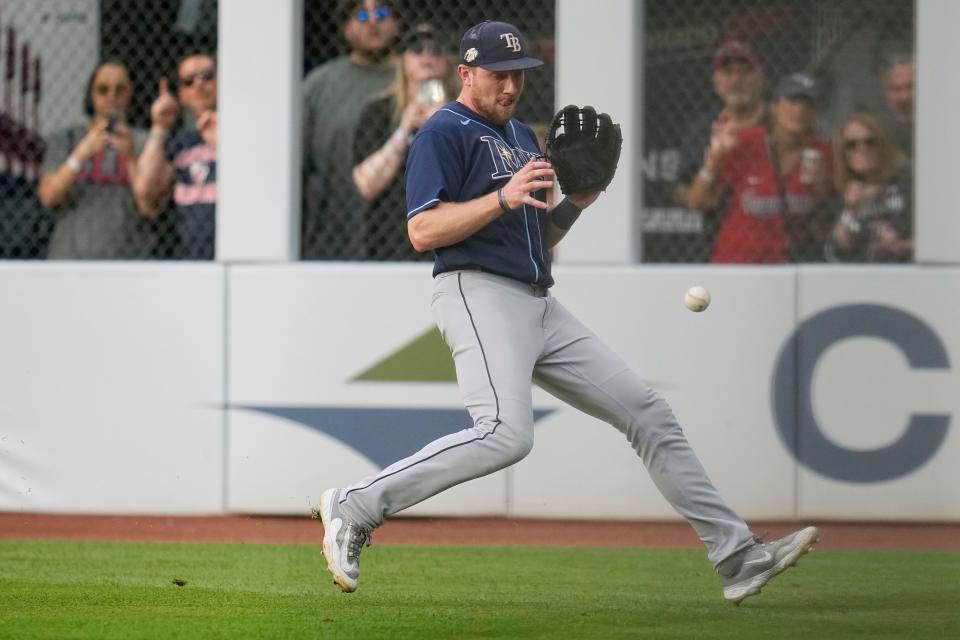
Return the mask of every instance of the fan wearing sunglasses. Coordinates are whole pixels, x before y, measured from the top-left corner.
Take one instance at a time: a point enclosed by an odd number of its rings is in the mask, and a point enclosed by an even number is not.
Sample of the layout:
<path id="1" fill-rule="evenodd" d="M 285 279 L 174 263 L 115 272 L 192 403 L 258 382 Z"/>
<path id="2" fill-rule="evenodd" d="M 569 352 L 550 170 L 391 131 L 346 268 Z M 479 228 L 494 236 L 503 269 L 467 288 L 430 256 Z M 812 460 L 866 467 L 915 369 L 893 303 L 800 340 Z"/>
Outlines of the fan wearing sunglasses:
<path id="1" fill-rule="evenodd" d="M 177 70 L 177 89 L 175 98 L 166 78 L 160 78 L 158 95 L 151 107 L 152 125 L 148 142 L 142 155 L 142 168 L 137 187 L 152 204 L 153 211 L 160 211 L 166 208 L 172 195 L 174 205 L 171 214 L 175 235 L 173 257 L 186 260 L 211 260 L 215 253 L 215 212 L 217 197 L 217 168 L 216 159 L 218 139 L 217 100 L 217 70 L 214 58 L 202 52 L 185 56 Z M 184 116 L 185 125 L 170 136 L 182 107 L 185 111 Z"/>
<path id="2" fill-rule="evenodd" d="M 841 197 L 836 222 L 826 244 L 827 259 L 833 261 L 864 262 L 909 262 L 912 258 L 913 251 L 912 228 L 912 189 L 911 170 L 904 154 L 894 142 L 878 118 L 870 113 L 855 113 L 847 118 L 841 126 L 836 142 L 836 157 L 843 159 L 836 164 L 835 179 L 837 190 Z"/>
<path id="3" fill-rule="evenodd" d="M 404 173 L 409 143 L 419 128 L 446 102 L 460 91 L 455 76 L 456 63 L 451 49 L 429 23 L 418 24 L 405 36 L 400 46 L 401 55 L 397 59 L 394 81 L 387 90 L 364 107 L 354 139 L 353 181 L 365 202 L 366 258 L 373 260 L 417 260 L 432 259 L 432 255 L 417 253 L 409 243 L 405 217 L 400 215 L 406 208 Z"/>
<path id="4" fill-rule="evenodd" d="M 352 180 L 354 136 L 362 109 L 369 100 L 385 91 L 394 78 L 395 44 L 400 32 L 400 9 L 397 3 L 372 0 L 341 0 L 337 15 L 349 53 L 326 62 L 310 72 L 304 82 L 304 124 L 303 135 L 304 163 L 302 254 L 307 259 L 365 259 L 363 219 L 356 213 L 365 205 Z"/>
<path id="5" fill-rule="evenodd" d="M 90 75 L 84 104 L 85 122 L 54 133 L 48 139 L 38 192 L 41 203 L 53 212 L 55 223 L 47 254 L 50 259 L 91 259 L 146 258 L 151 256 L 155 240 L 153 227 L 147 219 L 154 215 L 132 187 L 139 174 L 139 155 L 147 137 L 147 132 L 128 125 L 126 116 L 132 97 L 132 84 L 127 67 L 119 62 L 103 62 Z"/>

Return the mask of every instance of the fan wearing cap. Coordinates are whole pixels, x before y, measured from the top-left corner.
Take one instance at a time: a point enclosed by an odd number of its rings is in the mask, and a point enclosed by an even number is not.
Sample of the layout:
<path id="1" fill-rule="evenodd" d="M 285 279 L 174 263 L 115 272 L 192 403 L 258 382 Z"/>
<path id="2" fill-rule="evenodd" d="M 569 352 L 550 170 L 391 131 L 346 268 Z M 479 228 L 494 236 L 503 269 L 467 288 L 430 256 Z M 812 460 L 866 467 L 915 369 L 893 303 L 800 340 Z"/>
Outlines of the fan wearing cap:
<path id="1" fill-rule="evenodd" d="M 733 132 L 762 124 L 768 119 L 768 106 L 765 95 L 766 76 L 759 56 L 751 44 L 740 40 L 727 40 L 716 49 L 711 61 L 711 77 L 713 89 L 723 105 L 719 112 L 714 110 L 697 118 L 686 133 L 681 146 L 682 164 L 680 172 L 683 189 L 678 192 L 678 200 L 687 206 L 686 190 L 697 175 L 702 166 L 712 133 L 712 127 L 715 122 L 725 123 Z"/>
<path id="2" fill-rule="evenodd" d="M 831 195 L 832 153 L 829 143 L 815 135 L 816 93 L 814 79 L 806 73 L 795 73 L 783 77 L 776 86 L 772 98 L 770 124 L 735 131 L 728 122 L 716 122 L 702 170 L 692 185 L 688 197 L 691 207 L 710 212 L 722 196 L 728 197 L 726 208 L 716 212 L 723 217 L 710 261 L 725 263 L 780 263 L 790 260 L 822 259 L 822 246 Z"/>
<path id="3" fill-rule="evenodd" d="M 534 131 L 512 117 L 524 87 L 524 72 L 541 64 L 528 53 L 523 36 L 513 24 L 488 21 L 468 29 L 461 42 L 458 74 L 463 86 L 457 99 L 442 107 L 423 125 L 412 142 L 406 168 L 408 234 L 415 249 L 435 251 L 432 310 L 439 329 L 453 355 L 458 383 L 473 424 L 429 443 L 423 449 L 352 485 L 324 490 L 318 512 L 324 526 L 324 554 L 335 583 L 349 593 L 359 586 L 359 554 L 385 518 L 451 487 L 510 466 L 527 456 L 534 444 L 533 382 L 559 399 L 614 426 L 626 436 L 667 500 L 692 523 L 725 584 L 725 597 L 738 603 L 809 548 L 817 534 L 814 527 L 766 547 L 755 540 L 744 521 L 724 503 L 692 450 L 668 404 L 551 294 L 550 248 L 570 229 L 582 209 L 594 202 L 600 193 L 570 193 L 552 209 L 546 200 L 555 172 L 541 157 Z M 772 568 L 774 554 L 783 566 Z M 756 552 L 757 559 L 745 560 L 746 554 Z"/>
<path id="4" fill-rule="evenodd" d="M 405 219 L 397 213 L 405 210 L 404 168 L 409 143 L 422 124 L 456 93 L 455 66 L 455 51 L 430 23 L 421 23 L 407 33 L 400 43 L 401 55 L 396 59 L 394 80 L 386 90 L 366 105 L 360 115 L 354 138 L 353 182 L 367 204 L 365 212 L 366 258 L 373 260 L 422 260 L 431 257 L 413 250 L 407 236 Z"/>
<path id="5" fill-rule="evenodd" d="M 769 115 L 765 94 L 766 76 L 759 55 L 751 44 L 742 40 L 727 40 L 716 49 L 711 60 L 711 77 L 713 89 L 723 105 L 719 112 L 712 110 L 695 118 L 683 137 L 680 146 L 681 162 L 675 198 L 678 203 L 689 208 L 693 208 L 689 199 L 690 188 L 703 169 L 705 153 L 709 146 L 714 122 L 723 123 L 734 132 L 765 123 Z M 718 225 L 716 211 L 705 211 L 702 241 L 698 247 L 690 249 L 700 261 L 708 260 Z M 722 207 L 724 203 L 718 202 L 715 207 Z M 703 175 L 709 176 L 709 172 L 704 170 Z"/>

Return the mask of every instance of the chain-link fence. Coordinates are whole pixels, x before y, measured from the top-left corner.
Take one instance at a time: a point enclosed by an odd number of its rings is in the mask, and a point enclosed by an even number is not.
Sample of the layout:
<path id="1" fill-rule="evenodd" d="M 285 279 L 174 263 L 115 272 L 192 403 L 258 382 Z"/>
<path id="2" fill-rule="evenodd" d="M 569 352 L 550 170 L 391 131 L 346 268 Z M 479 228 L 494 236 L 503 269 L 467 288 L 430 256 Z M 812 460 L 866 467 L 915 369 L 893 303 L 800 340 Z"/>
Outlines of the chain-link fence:
<path id="1" fill-rule="evenodd" d="M 895 262 L 912 260 L 912 206 L 914 6 L 912 0 L 679 0 L 645 3 L 644 112 L 642 247 L 645 262 L 776 262 L 842 260 L 860 262 Z"/>
<path id="2" fill-rule="evenodd" d="M 466 4 L 454 0 L 386 2 L 351 0 L 344 2 L 306 2 L 305 9 L 304 202 L 301 251 L 305 259 L 368 260 L 406 260 L 431 259 L 430 254 L 417 254 L 407 241 L 403 181 L 404 163 L 410 137 L 438 106 L 460 92 L 456 75 L 459 41 L 466 28 L 489 18 L 516 24 L 526 35 L 532 50 L 547 64 L 526 74 L 524 94 L 516 116 L 542 131 L 554 111 L 554 0 L 482 0 Z"/>
<path id="3" fill-rule="evenodd" d="M 5 0 L 0 6 L 0 91 L 3 97 L 0 136 L 0 257 L 70 259 L 213 257 L 213 203 L 215 170 L 215 153 L 186 133 L 195 127 L 190 105 L 199 106 L 202 92 L 210 109 L 215 108 L 216 78 L 199 75 L 184 83 L 182 61 L 186 55 L 216 51 L 217 0 Z M 169 78 L 166 120 L 163 127 L 152 126 L 151 106 L 158 97 L 160 77 Z M 212 55 L 202 66 L 215 69 Z"/>
<path id="4" fill-rule="evenodd" d="M 912 205 L 914 4 L 911 0 L 679 0 L 644 3 L 643 207 L 640 211 L 644 262 L 906 261 L 912 257 Z M 213 0 L 6 0 L 0 7 L 0 258 L 212 258 L 216 193 L 215 116 L 217 1 Z M 555 0 L 397 1 L 304 0 L 304 168 L 302 254 L 307 259 L 388 260 L 430 259 L 413 251 L 405 234 L 403 164 L 410 136 L 429 113 L 429 103 L 454 96 L 458 84 L 453 78 L 458 40 L 468 26 L 489 18 L 511 21 L 523 30 L 546 67 L 529 72 L 517 116 L 543 132 L 553 113 Z M 790 135 L 789 108 L 799 109 L 800 131 Z M 159 78 L 169 79 L 163 101 Z"/>

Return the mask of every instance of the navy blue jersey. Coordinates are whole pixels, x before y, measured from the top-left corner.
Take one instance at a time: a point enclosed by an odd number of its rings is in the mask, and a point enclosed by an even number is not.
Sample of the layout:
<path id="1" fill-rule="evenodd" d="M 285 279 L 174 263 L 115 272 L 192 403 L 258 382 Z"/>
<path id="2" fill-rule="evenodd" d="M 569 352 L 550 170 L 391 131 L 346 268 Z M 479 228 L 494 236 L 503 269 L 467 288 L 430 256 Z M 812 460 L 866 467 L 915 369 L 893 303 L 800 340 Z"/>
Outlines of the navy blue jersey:
<path id="1" fill-rule="evenodd" d="M 496 191 L 534 156 L 540 153 L 536 136 L 530 128 L 515 119 L 510 119 L 502 129 L 455 100 L 447 104 L 428 120 L 415 137 L 407 159 L 406 182 L 408 219 L 443 202 L 466 202 Z M 554 284 L 550 272 L 550 257 L 545 240 L 549 218 L 546 211 L 527 205 L 510 214 L 504 214 L 469 237 L 453 245 L 436 249 L 434 275 L 452 270 L 475 268 L 541 286 Z M 537 198 L 545 201 L 546 189 L 534 193 Z"/>

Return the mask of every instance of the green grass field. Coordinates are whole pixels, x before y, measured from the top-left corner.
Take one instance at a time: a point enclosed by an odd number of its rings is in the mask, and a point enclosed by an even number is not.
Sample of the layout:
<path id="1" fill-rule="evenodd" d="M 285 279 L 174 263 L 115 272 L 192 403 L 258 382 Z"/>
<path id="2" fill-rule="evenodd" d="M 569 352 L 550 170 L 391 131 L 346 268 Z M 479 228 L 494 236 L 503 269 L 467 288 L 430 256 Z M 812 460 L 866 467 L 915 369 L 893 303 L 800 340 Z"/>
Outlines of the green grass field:
<path id="1" fill-rule="evenodd" d="M 960 638 L 960 553 L 815 551 L 738 608 L 722 601 L 718 582 L 701 550 L 376 546 L 365 550 L 361 589 L 352 595 L 342 594 L 328 579 L 318 546 L 0 541 L 0 639 L 120 639 L 363 638 L 567 638 L 588 639 L 633 638 L 818 638 Z"/>

